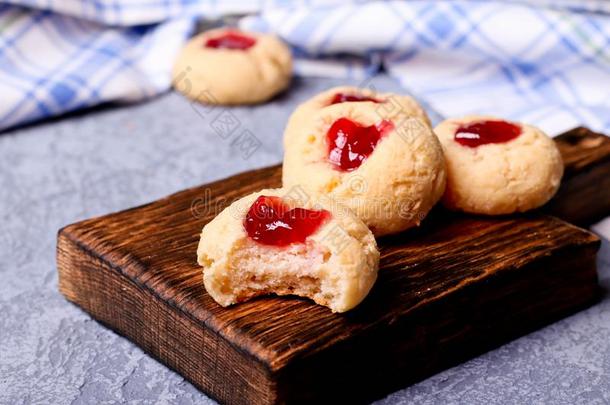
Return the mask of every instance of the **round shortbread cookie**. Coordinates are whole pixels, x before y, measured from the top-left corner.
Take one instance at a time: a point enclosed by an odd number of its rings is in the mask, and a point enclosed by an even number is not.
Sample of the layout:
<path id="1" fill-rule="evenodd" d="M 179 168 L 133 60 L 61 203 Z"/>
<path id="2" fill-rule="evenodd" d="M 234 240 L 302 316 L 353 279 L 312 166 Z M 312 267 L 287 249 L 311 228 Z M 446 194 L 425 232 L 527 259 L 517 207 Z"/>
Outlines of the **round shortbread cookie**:
<path id="1" fill-rule="evenodd" d="M 289 48 L 279 39 L 273 35 L 248 32 L 247 33 L 225 28 L 203 32 L 191 39 L 181 51 L 173 67 L 172 80 L 175 88 L 189 98 L 203 103 L 227 105 L 250 104 L 264 102 L 285 89 L 289 84 L 292 73 L 292 58 Z M 231 46 L 243 48 L 231 48 Z"/>
<path id="2" fill-rule="evenodd" d="M 379 103 L 369 101 L 329 104 L 335 94 L 346 91 L 367 94 L 364 90 L 347 87 L 330 89 L 298 108 L 290 119 L 284 135 L 284 148 L 283 181 L 284 187 L 302 186 L 314 194 L 327 195 L 350 208 L 369 226 L 375 237 L 398 232 L 419 224 L 443 194 L 445 185 L 445 169 L 441 146 L 430 128 L 428 119 L 423 111 L 412 98 L 404 96 L 369 94 L 379 100 L 401 99 L 402 108 L 391 108 L 383 102 Z M 364 127 L 378 126 L 382 123 L 390 123 L 369 156 L 365 158 L 359 166 L 348 171 L 340 170 L 331 159 L 333 143 L 330 135 L 337 122 L 346 119 Z"/>
<path id="3" fill-rule="evenodd" d="M 224 306 L 242 302 L 256 296 L 270 294 L 307 296 L 317 303 L 328 307 L 334 312 L 344 312 L 358 305 L 369 292 L 377 277 L 379 254 L 374 237 L 366 225 L 349 210 L 329 199 L 310 196 L 300 187 L 290 189 L 266 189 L 239 199 L 224 210 L 203 228 L 197 252 L 198 262 L 203 268 L 203 276 L 206 289 L 215 301 Z M 268 245 L 254 239 L 246 227 L 246 220 L 253 206 L 261 198 L 280 197 L 280 201 L 290 209 L 324 210 L 329 215 L 319 227 L 302 241 L 281 246 Z M 274 222 L 267 229 L 287 225 Z"/>
<path id="4" fill-rule="evenodd" d="M 442 145 L 447 165 L 447 187 L 442 201 L 447 208 L 477 214 L 496 215 L 527 211 L 538 207 L 549 201 L 559 188 L 563 172 L 562 158 L 553 140 L 536 127 L 527 124 L 504 121 L 498 118 L 486 116 L 467 116 L 460 118 L 453 118 L 442 122 L 434 130 Z M 517 129 L 512 139 L 491 143 L 484 143 L 476 146 L 478 135 L 469 134 L 465 128 L 472 128 L 472 125 L 480 125 L 486 121 L 505 123 Z M 461 128 L 462 133 L 462 144 L 456 140 L 456 133 Z"/>
<path id="5" fill-rule="evenodd" d="M 422 119 L 426 125 L 431 126 L 429 118 L 424 110 L 415 99 L 409 96 L 391 93 L 379 93 L 371 89 L 352 86 L 338 86 L 319 93 L 313 97 L 300 104 L 293 112 L 289 118 L 285 131 L 285 133 L 292 133 L 309 121 L 315 113 L 324 108 L 336 104 L 346 102 L 340 100 L 348 97 L 353 99 L 356 98 L 363 99 L 360 101 L 349 101 L 347 102 L 370 103 L 374 108 L 389 114 L 401 112 L 406 115 L 418 117 Z M 291 148 L 294 144 L 287 141 L 285 136 L 284 150 Z"/>
<path id="6" fill-rule="evenodd" d="M 429 125 L 431 124 L 425 111 L 417 101 L 411 96 L 385 92 L 378 92 L 372 89 L 353 86 L 336 86 L 317 94 L 299 105 L 295 112 L 302 110 L 306 111 L 319 110 L 330 105 L 335 104 L 349 102 L 357 102 L 361 103 L 368 102 L 379 104 L 379 108 L 389 113 L 400 111 L 407 115 L 419 117 Z"/>

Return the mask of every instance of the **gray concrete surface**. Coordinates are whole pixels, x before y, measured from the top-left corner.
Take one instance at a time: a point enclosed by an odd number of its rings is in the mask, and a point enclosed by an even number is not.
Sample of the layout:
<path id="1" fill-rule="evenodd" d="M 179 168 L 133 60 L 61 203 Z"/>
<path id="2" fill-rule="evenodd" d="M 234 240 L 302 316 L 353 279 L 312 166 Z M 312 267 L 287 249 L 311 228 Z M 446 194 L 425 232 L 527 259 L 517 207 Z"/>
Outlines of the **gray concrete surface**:
<path id="1" fill-rule="evenodd" d="M 171 403 L 184 404 L 213 402 L 178 375 L 152 359 L 128 341 L 93 321 L 88 315 L 69 303 L 58 293 L 55 260 L 55 239 L 58 228 L 72 222 L 145 203 L 181 189 L 224 177 L 248 169 L 276 163 L 281 159 L 281 133 L 287 117 L 296 104 L 316 92 L 339 81 L 311 80 L 296 83 L 289 93 L 266 105 L 254 108 L 236 108 L 225 111 L 239 120 L 239 130 L 248 129 L 262 142 L 260 148 L 247 158 L 234 138 L 226 134 L 226 139 L 217 134 L 202 110 L 195 109 L 181 96 L 170 93 L 147 103 L 98 111 L 0 134 L 0 404 L 156 404 Z M 610 300 L 606 297 L 600 304 L 389 396 L 379 403 L 442 403 L 491 404 L 510 403 L 589 404 L 610 403 Z M 599 260 L 600 283 L 607 289 L 610 285 L 610 250 L 606 242 Z M 373 82 L 382 90 L 397 87 L 390 79 L 380 78 Z"/>

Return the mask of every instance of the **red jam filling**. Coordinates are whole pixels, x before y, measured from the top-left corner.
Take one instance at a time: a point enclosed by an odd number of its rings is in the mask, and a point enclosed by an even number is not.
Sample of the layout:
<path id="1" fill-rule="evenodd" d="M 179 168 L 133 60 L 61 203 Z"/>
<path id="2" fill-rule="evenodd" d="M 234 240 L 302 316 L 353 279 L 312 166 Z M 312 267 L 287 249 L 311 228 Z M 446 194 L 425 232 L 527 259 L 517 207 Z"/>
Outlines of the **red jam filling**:
<path id="1" fill-rule="evenodd" d="M 323 223 L 330 219 L 331 215 L 328 210 L 312 210 L 301 208 L 289 209 L 279 197 L 271 196 L 260 196 L 251 206 L 244 221 L 244 227 L 249 237 L 262 245 L 285 246 L 295 243 L 304 243 L 307 237 L 316 232 Z"/>
<path id="2" fill-rule="evenodd" d="M 209 48 L 217 48 L 240 50 L 245 50 L 251 47 L 256 43 L 256 39 L 236 32 L 228 32 L 216 37 L 211 38 L 206 41 L 205 46 Z"/>
<path id="3" fill-rule="evenodd" d="M 391 121 L 383 120 L 374 125 L 366 127 L 359 124 L 346 118 L 340 118 L 333 123 L 327 133 L 328 145 L 329 145 L 328 158 L 329 162 L 338 170 L 345 171 L 351 171 L 356 169 L 371 155 L 381 138 L 393 129 L 394 126 Z"/>
<path id="4" fill-rule="evenodd" d="M 454 136 L 455 141 L 465 146 L 474 148 L 484 144 L 497 143 L 505 143 L 518 137 L 521 133 L 521 127 L 512 123 L 500 120 L 486 120 L 467 124 L 463 124 L 459 126 Z"/>
<path id="5" fill-rule="evenodd" d="M 368 101 L 378 103 L 381 101 L 374 98 L 360 95 L 356 94 L 344 93 L 337 93 L 331 101 L 331 105 L 340 103 L 349 102 L 359 102 Z"/>

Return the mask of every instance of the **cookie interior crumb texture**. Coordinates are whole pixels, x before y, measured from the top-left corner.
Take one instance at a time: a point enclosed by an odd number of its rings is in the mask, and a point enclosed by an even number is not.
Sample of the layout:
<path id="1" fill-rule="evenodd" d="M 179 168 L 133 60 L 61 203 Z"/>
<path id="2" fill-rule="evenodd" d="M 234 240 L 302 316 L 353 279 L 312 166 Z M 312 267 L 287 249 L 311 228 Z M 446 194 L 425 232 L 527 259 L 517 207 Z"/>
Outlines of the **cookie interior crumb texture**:
<path id="1" fill-rule="evenodd" d="M 322 208 L 331 212 L 332 217 L 303 243 L 296 243 L 283 247 L 263 245 L 255 241 L 248 236 L 243 225 L 245 214 L 259 196 L 287 196 L 291 190 L 279 189 L 268 189 L 245 197 L 235 202 L 205 226 L 201 234 L 198 250 L 198 262 L 203 268 L 204 283 L 207 291 L 220 305 L 226 306 L 244 301 L 254 297 L 268 294 L 285 295 L 295 295 L 312 299 L 316 303 L 329 307 L 334 312 L 344 312 L 356 306 L 366 297 L 377 277 L 379 254 L 374 237 L 366 225 L 347 209 L 329 200 L 313 199 L 303 203 L 289 202 L 295 207 L 310 209 Z"/>
<path id="2" fill-rule="evenodd" d="M 486 144 L 475 147 L 463 146 L 454 139 L 456 131 L 461 125 L 489 120 L 502 120 L 496 117 L 472 115 L 460 118 L 454 118 L 443 121 L 434 130 L 442 145 L 447 165 L 447 186 L 442 202 L 448 209 L 478 214 L 497 215 L 527 211 L 541 206 L 550 200 L 559 188 L 563 172 L 563 164 L 560 153 L 552 139 L 536 127 L 527 124 L 517 123 L 521 128 L 521 135 L 507 142 Z"/>
<path id="3" fill-rule="evenodd" d="M 292 58 L 290 48 L 274 35 L 249 32 L 240 33 L 255 40 L 255 44 L 245 49 L 207 48 L 206 43 L 210 40 L 234 31 L 225 27 L 204 32 L 192 38 L 180 52 L 173 68 L 172 79 L 174 87 L 185 96 L 196 101 L 208 104 L 233 105 L 262 103 L 288 87 L 292 74 Z"/>

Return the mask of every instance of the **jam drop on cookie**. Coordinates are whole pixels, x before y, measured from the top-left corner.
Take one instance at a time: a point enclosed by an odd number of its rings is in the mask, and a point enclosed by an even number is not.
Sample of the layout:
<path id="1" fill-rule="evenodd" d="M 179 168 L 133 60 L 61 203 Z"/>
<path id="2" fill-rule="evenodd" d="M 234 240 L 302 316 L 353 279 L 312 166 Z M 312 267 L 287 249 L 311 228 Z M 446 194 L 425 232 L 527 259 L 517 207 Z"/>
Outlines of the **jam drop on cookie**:
<path id="1" fill-rule="evenodd" d="M 383 120 L 374 125 L 368 126 L 363 126 L 346 118 L 340 118 L 334 122 L 328 131 L 327 136 L 329 148 L 328 153 L 328 161 L 337 169 L 343 171 L 351 171 L 356 169 L 371 155 L 381 138 L 394 128 L 394 126 L 391 121 Z"/>
<path id="2" fill-rule="evenodd" d="M 454 136 L 455 141 L 467 147 L 477 147 L 481 145 L 493 143 L 502 143 L 507 142 L 516 138 L 521 134 L 521 127 L 515 124 L 506 121 L 498 120 L 484 120 L 460 125 L 457 130 Z"/>
<path id="3" fill-rule="evenodd" d="M 374 98 L 351 93 L 337 93 L 331 101 L 331 105 L 340 103 L 349 102 L 359 102 L 368 101 L 378 103 L 381 101 Z"/>
<path id="4" fill-rule="evenodd" d="M 330 219 L 331 213 L 326 210 L 312 210 L 301 208 L 289 209 L 279 197 L 271 196 L 259 196 L 250 208 L 244 221 L 244 227 L 249 237 L 257 242 L 265 245 L 284 246 L 295 243 L 304 243 L 306 238 L 316 232 L 323 223 Z"/>
<path id="5" fill-rule="evenodd" d="M 209 48 L 216 48 L 240 50 L 245 50 L 251 47 L 256 43 L 256 39 L 236 32 L 228 32 L 219 36 L 211 38 L 206 41 L 205 46 Z"/>

